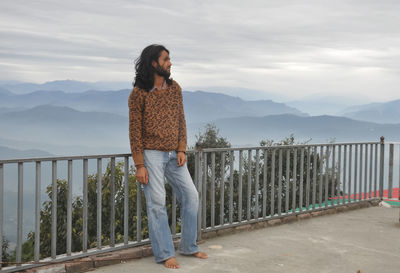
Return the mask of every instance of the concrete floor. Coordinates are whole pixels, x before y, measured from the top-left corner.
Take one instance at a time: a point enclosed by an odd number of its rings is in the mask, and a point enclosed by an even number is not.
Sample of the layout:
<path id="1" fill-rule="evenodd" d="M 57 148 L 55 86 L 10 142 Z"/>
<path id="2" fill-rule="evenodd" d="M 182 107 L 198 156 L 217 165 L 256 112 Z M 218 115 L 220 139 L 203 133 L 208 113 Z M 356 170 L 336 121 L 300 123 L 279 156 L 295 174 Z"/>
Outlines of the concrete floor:
<path id="1" fill-rule="evenodd" d="M 181 266 L 176 272 L 206 273 L 219 272 L 259 272 L 268 273 L 283 272 L 310 273 L 347 272 L 356 273 L 359 269 L 363 273 L 377 273 L 381 272 L 390 273 L 400 273 L 400 241 L 399 208 L 371 207 L 330 215 L 326 215 L 282 225 L 213 238 L 200 245 L 201 250 L 209 253 L 209 259 L 205 260 L 184 256 L 178 254 L 177 258 Z M 120 264 L 102 267 L 95 270 L 96 273 L 107 272 L 113 273 L 120 272 L 170 272 L 174 270 L 165 268 L 162 264 L 156 264 L 153 257 L 148 257 Z"/>

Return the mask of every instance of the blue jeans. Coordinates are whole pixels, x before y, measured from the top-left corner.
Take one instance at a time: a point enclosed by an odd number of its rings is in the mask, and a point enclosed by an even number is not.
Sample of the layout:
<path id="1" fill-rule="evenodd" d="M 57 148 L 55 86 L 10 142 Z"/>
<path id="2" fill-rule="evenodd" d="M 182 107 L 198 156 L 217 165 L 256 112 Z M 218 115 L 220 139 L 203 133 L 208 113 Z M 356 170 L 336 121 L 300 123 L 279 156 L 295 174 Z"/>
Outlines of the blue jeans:
<path id="1" fill-rule="evenodd" d="M 154 255 L 156 262 L 161 262 L 171 257 L 175 256 L 175 252 L 170 229 L 168 222 L 168 216 L 166 210 L 166 193 L 164 183 L 164 176 L 166 177 L 176 195 L 180 207 L 181 221 L 181 241 L 178 249 L 181 254 L 192 254 L 198 252 L 199 248 L 196 243 L 197 235 L 198 193 L 195 187 L 187 167 L 186 163 L 182 166 L 177 165 L 177 151 L 169 151 L 151 150 L 145 149 L 143 155 L 144 163 L 149 175 L 149 179 L 148 184 L 142 184 L 146 200 L 146 205 L 150 239 Z"/>

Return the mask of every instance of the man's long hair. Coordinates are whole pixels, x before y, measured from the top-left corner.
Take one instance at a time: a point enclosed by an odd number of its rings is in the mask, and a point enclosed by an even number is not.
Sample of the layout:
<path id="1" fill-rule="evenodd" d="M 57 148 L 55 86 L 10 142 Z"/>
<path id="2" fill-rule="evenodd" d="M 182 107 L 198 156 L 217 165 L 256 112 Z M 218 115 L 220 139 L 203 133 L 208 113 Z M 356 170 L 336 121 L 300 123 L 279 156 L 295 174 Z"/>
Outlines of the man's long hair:
<path id="1" fill-rule="evenodd" d="M 165 50 L 169 55 L 169 51 L 162 45 L 152 44 L 143 49 L 142 53 L 141 53 L 140 57 L 135 60 L 135 69 L 136 71 L 134 84 L 133 85 L 150 92 L 154 85 L 154 74 L 156 71 L 152 64 L 152 60 L 158 63 L 158 59 L 160 56 L 162 51 Z M 166 81 L 168 85 L 172 85 L 172 78 L 168 78 Z"/>

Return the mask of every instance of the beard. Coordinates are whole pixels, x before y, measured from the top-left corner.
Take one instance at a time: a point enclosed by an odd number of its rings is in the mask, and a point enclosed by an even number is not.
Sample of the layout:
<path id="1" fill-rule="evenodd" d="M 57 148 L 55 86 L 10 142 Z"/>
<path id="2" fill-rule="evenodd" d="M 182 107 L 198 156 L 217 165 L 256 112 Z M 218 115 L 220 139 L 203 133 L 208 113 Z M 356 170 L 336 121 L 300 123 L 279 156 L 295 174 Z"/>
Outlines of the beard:
<path id="1" fill-rule="evenodd" d="M 169 72 L 162 67 L 157 63 L 157 67 L 155 68 L 155 72 L 160 76 L 164 77 L 165 80 L 169 79 L 170 75 L 170 72 Z"/>

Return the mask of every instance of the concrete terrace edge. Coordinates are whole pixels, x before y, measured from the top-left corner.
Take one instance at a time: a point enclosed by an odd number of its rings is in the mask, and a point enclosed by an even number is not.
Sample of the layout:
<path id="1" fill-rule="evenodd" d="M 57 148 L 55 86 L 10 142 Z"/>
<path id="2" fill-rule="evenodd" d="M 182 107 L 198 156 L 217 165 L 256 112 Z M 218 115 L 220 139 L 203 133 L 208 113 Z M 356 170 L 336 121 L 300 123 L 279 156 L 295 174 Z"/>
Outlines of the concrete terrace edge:
<path id="1" fill-rule="evenodd" d="M 309 219 L 315 217 L 339 213 L 357 209 L 366 208 L 373 206 L 379 206 L 381 200 L 377 199 L 368 200 L 362 201 L 355 203 L 351 203 L 340 205 L 336 205 L 332 207 L 325 207 L 317 209 L 310 211 L 305 210 L 301 212 L 290 213 L 285 215 L 280 216 L 276 215 L 272 217 L 262 218 L 255 220 L 247 221 L 243 221 L 239 223 L 235 223 L 234 227 L 226 225 L 227 226 L 218 226 L 213 229 L 211 228 L 202 233 L 202 239 L 208 239 L 220 236 L 258 229 L 263 228 L 270 227 L 293 222 L 301 220 Z"/>
<path id="2" fill-rule="evenodd" d="M 359 202 L 339 205 L 332 207 L 325 207 L 308 211 L 307 210 L 288 214 L 249 221 L 244 221 L 233 225 L 220 226 L 207 230 L 202 233 L 202 239 L 198 243 L 200 244 L 204 242 L 204 239 L 210 239 L 218 236 L 222 236 L 262 228 L 271 227 L 279 225 L 320 216 L 332 214 L 379 205 L 381 201 L 380 199 L 373 199 Z M 150 244 L 142 246 L 113 251 L 67 261 L 60 262 L 24 270 L 19 272 L 32 273 L 77 273 L 91 271 L 98 267 L 126 262 L 127 260 L 137 259 L 154 255 Z M 175 239 L 174 244 L 176 249 L 179 243 L 179 239 Z"/>

